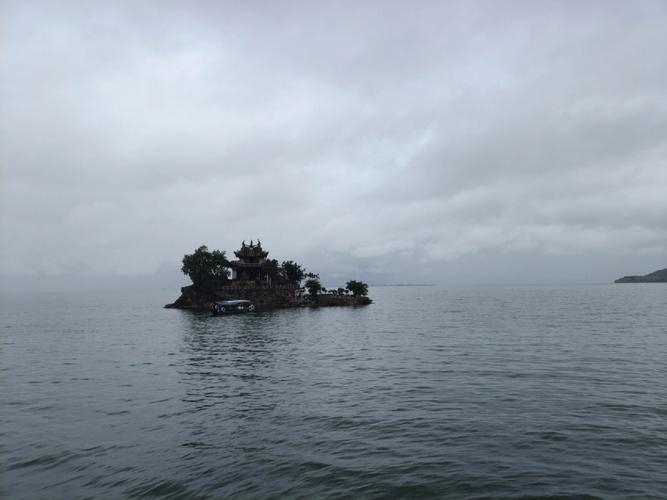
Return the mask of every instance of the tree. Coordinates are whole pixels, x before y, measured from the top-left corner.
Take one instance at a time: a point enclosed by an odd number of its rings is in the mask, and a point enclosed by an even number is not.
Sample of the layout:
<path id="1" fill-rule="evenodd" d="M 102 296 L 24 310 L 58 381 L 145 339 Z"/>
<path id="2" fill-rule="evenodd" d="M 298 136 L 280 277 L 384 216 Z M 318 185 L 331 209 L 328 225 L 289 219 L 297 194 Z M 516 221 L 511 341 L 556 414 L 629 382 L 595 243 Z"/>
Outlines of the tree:
<path id="1" fill-rule="evenodd" d="M 315 296 L 322 290 L 322 286 L 319 280 L 314 278 L 310 278 L 305 282 L 305 286 L 308 290 L 310 296 Z"/>
<path id="2" fill-rule="evenodd" d="M 368 293 L 368 285 L 360 281 L 354 280 L 349 280 L 346 285 L 346 289 L 350 291 L 355 297 L 362 296 L 366 296 Z"/>
<path id="3" fill-rule="evenodd" d="M 229 273 L 229 263 L 225 256 L 225 252 L 216 250 L 210 252 L 206 246 L 201 246 L 193 252 L 195 253 L 183 256 L 183 265 L 181 269 L 183 273 L 190 277 L 195 287 L 205 287 L 220 284 L 228 279 Z"/>
<path id="4" fill-rule="evenodd" d="M 293 261 L 283 261 L 281 268 L 284 275 L 287 280 L 292 283 L 300 283 L 303 279 L 305 275 L 305 271 L 302 266 Z"/>
<path id="5" fill-rule="evenodd" d="M 268 259 L 262 263 L 262 268 L 265 273 L 269 276 L 272 284 L 279 284 L 287 281 L 283 274 L 282 269 L 276 259 Z"/>

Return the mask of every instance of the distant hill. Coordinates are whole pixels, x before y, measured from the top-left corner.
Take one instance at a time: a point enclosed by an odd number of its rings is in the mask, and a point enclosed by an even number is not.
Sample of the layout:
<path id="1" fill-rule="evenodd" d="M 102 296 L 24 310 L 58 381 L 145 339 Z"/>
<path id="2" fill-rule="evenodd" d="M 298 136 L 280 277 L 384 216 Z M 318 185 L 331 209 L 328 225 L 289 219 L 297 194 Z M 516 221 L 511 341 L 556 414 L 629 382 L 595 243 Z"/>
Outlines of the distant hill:
<path id="1" fill-rule="evenodd" d="M 617 279 L 614 283 L 656 283 L 667 282 L 667 268 L 642 276 L 626 276 L 622 278 Z"/>

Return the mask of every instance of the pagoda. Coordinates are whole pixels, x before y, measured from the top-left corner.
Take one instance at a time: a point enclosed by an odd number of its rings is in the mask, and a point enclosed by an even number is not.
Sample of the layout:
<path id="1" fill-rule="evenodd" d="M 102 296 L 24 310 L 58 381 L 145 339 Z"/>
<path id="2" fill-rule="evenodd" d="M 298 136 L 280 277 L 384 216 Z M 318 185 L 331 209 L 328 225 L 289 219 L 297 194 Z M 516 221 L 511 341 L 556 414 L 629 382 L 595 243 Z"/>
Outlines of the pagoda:
<path id="1" fill-rule="evenodd" d="M 270 278 L 263 268 L 263 263 L 265 262 L 269 252 L 263 250 L 259 238 L 255 245 L 251 239 L 249 246 L 243 241 L 240 250 L 233 252 L 239 260 L 231 261 L 229 265 L 232 271 L 231 278 L 233 282 L 238 282 L 242 281 L 255 283 L 256 285 L 267 284 L 270 282 Z"/>

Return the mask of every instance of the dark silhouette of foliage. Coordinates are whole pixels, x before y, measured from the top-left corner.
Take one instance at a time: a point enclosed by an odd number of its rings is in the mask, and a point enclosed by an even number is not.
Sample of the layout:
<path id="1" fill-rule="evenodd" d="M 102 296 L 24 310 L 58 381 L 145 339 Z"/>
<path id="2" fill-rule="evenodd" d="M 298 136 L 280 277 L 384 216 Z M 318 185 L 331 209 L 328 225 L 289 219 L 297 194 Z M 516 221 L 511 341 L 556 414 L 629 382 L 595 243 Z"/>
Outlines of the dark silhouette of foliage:
<path id="1" fill-rule="evenodd" d="M 195 253 L 183 256 L 183 265 L 181 269 L 183 273 L 190 277 L 195 287 L 204 287 L 218 285 L 227 281 L 229 274 L 229 264 L 224 251 L 213 250 L 211 253 L 206 246 L 201 246 L 193 252 Z"/>
<path id="2" fill-rule="evenodd" d="M 302 266 L 293 261 L 289 260 L 290 261 L 283 261 L 281 268 L 284 275 L 287 280 L 291 283 L 300 283 L 303 279 L 305 275 L 305 269 L 302 268 Z"/>
<path id="3" fill-rule="evenodd" d="M 350 291 L 355 297 L 362 296 L 367 296 L 368 292 L 368 285 L 360 281 L 354 280 L 349 280 L 346 285 L 346 289 Z"/>
<path id="4" fill-rule="evenodd" d="M 322 291 L 322 286 L 319 280 L 314 278 L 310 278 L 305 282 L 305 286 L 308 290 L 310 296 L 315 296 L 320 292 Z"/>
<path id="5" fill-rule="evenodd" d="M 276 259 L 268 259 L 262 263 L 262 268 L 265 273 L 270 277 L 271 283 L 275 285 L 283 283 L 286 281 L 286 277 L 284 276 L 283 271 L 279 263 Z"/>

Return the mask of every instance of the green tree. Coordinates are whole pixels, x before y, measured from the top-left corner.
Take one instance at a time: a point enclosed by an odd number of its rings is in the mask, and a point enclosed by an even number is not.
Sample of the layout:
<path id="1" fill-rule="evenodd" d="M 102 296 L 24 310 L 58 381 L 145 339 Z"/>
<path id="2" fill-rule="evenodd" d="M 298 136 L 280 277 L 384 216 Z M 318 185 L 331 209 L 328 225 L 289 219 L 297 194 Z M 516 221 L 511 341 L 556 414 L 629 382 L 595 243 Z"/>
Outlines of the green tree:
<path id="1" fill-rule="evenodd" d="M 350 291 L 355 297 L 360 296 L 366 296 L 368 293 L 368 285 L 360 281 L 354 280 L 349 280 L 346 285 L 346 289 Z"/>
<path id="2" fill-rule="evenodd" d="M 285 277 L 289 282 L 294 283 L 300 283 L 303 279 L 305 275 L 305 269 L 300 265 L 295 262 L 290 260 L 291 261 L 283 261 L 281 266 L 282 272 Z"/>
<path id="3" fill-rule="evenodd" d="M 270 277 L 272 284 L 276 284 L 285 283 L 286 279 L 283 274 L 282 268 L 276 259 L 268 259 L 262 263 L 262 268 L 265 273 Z"/>
<path id="4" fill-rule="evenodd" d="M 183 256 L 183 265 L 181 269 L 183 273 L 190 277 L 193 284 L 197 287 L 202 287 L 218 285 L 228 280 L 229 272 L 229 264 L 224 251 L 213 250 L 211 253 L 206 246 L 200 246 L 192 254 Z"/>
<path id="5" fill-rule="evenodd" d="M 308 290 L 310 296 L 316 296 L 321 290 L 322 292 L 322 286 L 319 280 L 314 278 L 310 278 L 305 282 L 305 286 Z"/>

